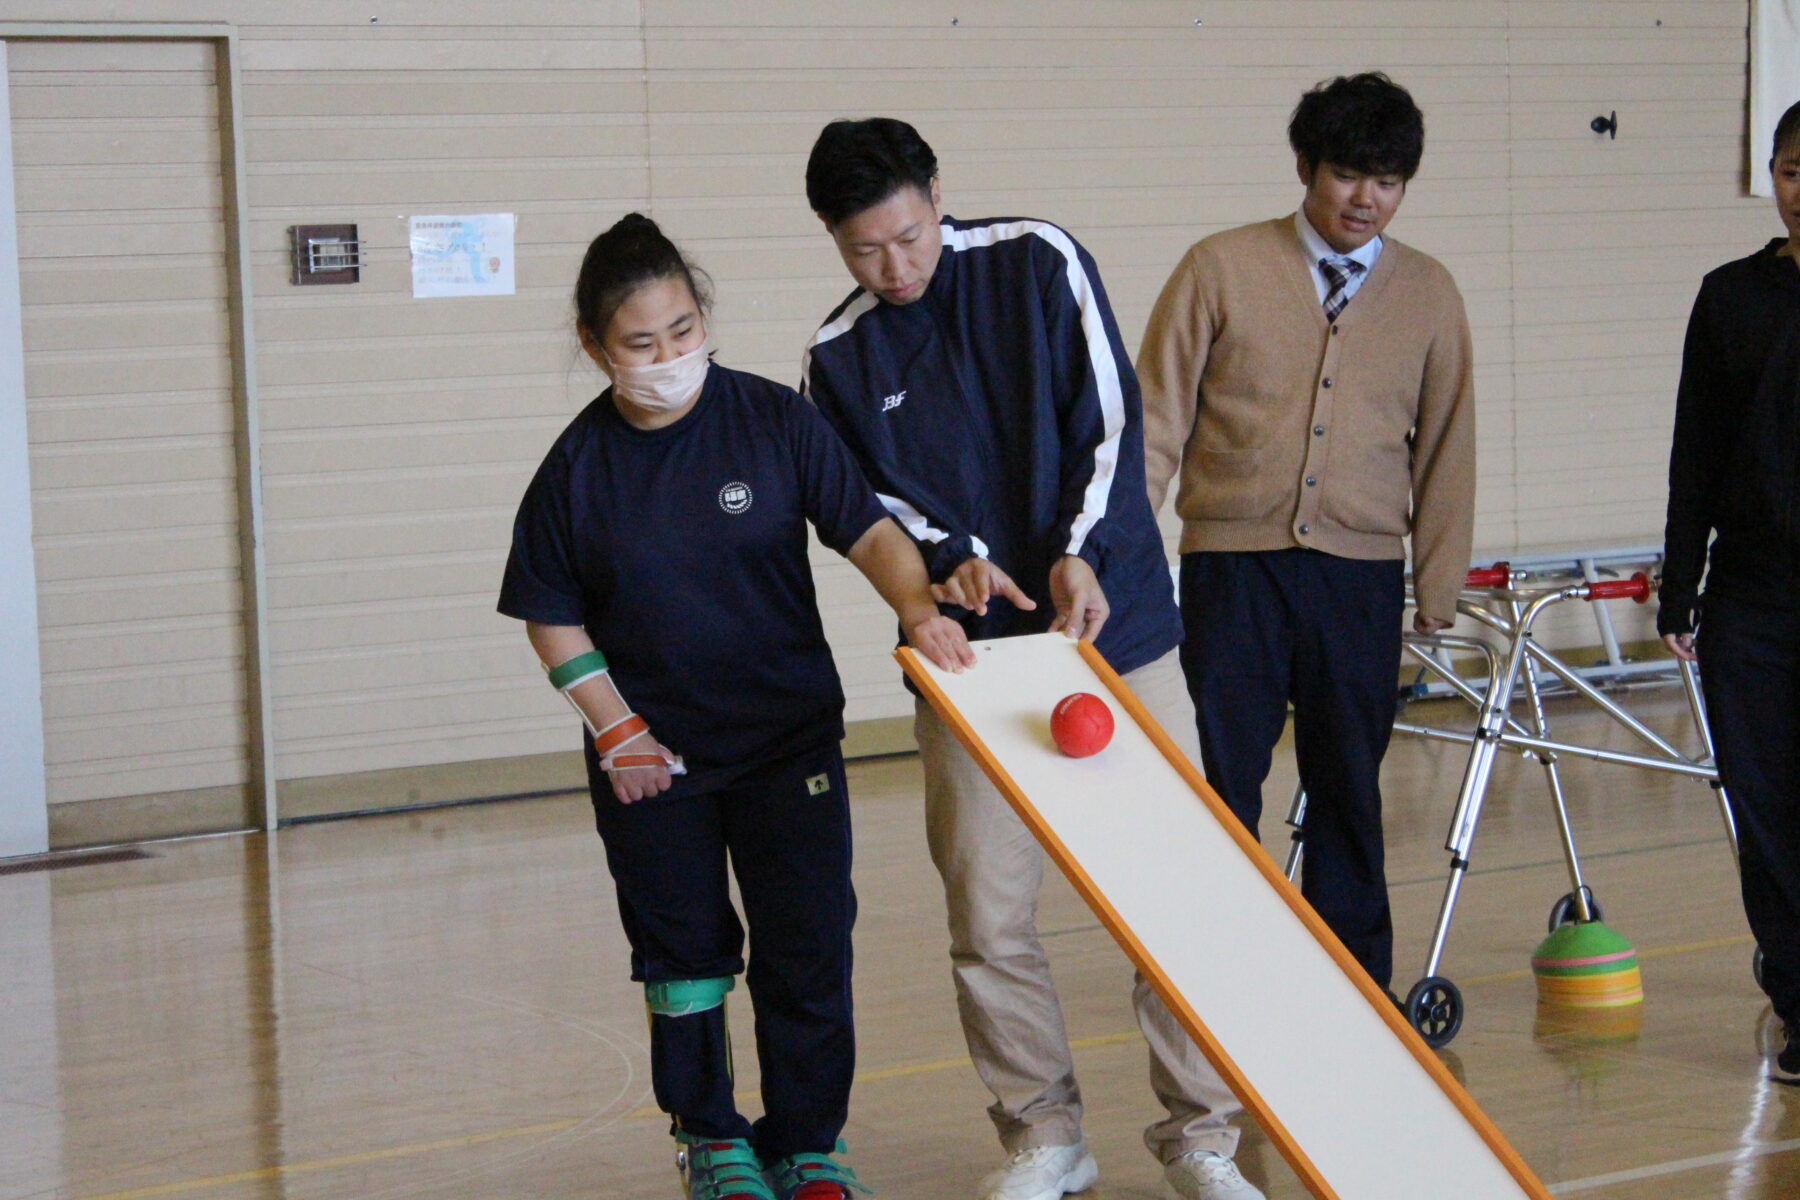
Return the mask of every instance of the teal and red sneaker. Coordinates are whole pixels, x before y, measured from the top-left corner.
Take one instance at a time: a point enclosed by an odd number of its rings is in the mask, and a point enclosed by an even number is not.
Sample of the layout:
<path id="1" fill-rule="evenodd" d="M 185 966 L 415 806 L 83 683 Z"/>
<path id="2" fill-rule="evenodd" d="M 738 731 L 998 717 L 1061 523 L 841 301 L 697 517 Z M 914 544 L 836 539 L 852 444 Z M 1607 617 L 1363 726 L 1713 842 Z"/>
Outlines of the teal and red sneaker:
<path id="1" fill-rule="evenodd" d="M 690 1200 L 778 1200 L 764 1176 L 761 1163 L 747 1141 L 740 1139 L 705 1139 L 677 1129 L 677 1169 L 682 1173 L 685 1191 Z"/>
<path id="2" fill-rule="evenodd" d="M 803 1153 L 784 1157 L 772 1165 L 770 1173 L 779 1200 L 851 1200 L 852 1190 L 873 1196 L 873 1191 L 859 1181 L 852 1169 L 836 1161 L 831 1155 Z M 845 1154 L 845 1144 L 841 1140 L 836 1143 L 834 1154 Z"/>

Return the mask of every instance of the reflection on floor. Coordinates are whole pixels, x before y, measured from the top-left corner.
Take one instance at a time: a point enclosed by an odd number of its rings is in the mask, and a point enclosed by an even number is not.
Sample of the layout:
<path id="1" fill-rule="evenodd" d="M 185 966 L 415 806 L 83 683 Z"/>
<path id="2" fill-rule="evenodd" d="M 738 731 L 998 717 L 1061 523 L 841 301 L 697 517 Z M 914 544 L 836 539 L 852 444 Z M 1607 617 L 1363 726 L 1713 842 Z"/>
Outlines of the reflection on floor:
<path id="1" fill-rule="evenodd" d="M 629 982 L 608 879 L 583 797 L 571 797 L 309 826 L 277 835 L 157 844 L 148 858 L 0 877 L 0 1197 L 126 1198 L 566 1198 L 679 1196 L 665 1125 L 650 1100 L 641 991 Z M 1567 888 L 1536 764 L 1511 759 L 1499 765 L 1444 964 L 1469 1001 L 1465 1030 L 1443 1054 L 1515 1145 L 1559 1194 L 1601 1199 L 1800 1196 L 1800 1094 L 1764 1082 L 1757 1053 L 1763 1015 L 1730 860 L 1709 792 L 1694 781 L 1574 761 L 1564 769 L 1585 866 L 1611 923 L 1640 947 L 1647 1001 L 1637 1015 L 1584 1023 L 1537 1010 L 1527 960 L 1553 900 Z M 856 1167 L 889 1200 L 962 1198 L 999 1157 L 956 1022 L 945 961 L 942 903 L 923 845 L 917 761 L 900 757 L 853 768 L 861 913 L 857 974 L 861 1073 L 847 1135 Z M 1040 916 L 1077 1047 L 1090 1138 L 1103 1166 L 1097 1200 L 1157 1197 L 1158 1173 L 1137 1138 L 1153 1107 L 1129 1010 L 1125 959 L 1060 879 L 1047 886 Z M 1462 762 L 1456 748 L 1403 739 L 1389 758 L 1389 857 L 1402 992 L 1422 964 L 1447 865 L 1441 841 Z M 1305 1194 L 1278 1155 L 1252 1130 L 1240 1158 L 1275 1198 Z M 749 1015 L 740 993 L 735 1022 L 746 1109 L 757 1107 Z M 1265 832 L 1278 848 L 1292 755 L 1271 778 Z M 1633 700 L 1674 736 L 1684 712 L 1675 694 Z M 1559 734 L 1600 738 L 1593 718 L 1564 718 Z M 1227 897 L 1216 914 L 1196 914 L 1196 936 L 1231 913 Z"/>

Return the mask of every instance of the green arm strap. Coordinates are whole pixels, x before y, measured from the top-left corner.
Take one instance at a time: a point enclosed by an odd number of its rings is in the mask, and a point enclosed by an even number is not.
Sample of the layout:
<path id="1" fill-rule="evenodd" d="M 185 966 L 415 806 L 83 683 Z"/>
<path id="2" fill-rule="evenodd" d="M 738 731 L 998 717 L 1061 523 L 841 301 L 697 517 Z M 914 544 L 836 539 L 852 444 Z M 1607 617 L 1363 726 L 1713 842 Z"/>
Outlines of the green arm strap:
<path id="1" fill-rule="evenodd" d="M 580 680 L 608 669 L 607 661 L 602 653 L 597 649 L 576 656 L 549 670 L 548 674 L 551 684 L 560 691 L 565 691 Z"/>

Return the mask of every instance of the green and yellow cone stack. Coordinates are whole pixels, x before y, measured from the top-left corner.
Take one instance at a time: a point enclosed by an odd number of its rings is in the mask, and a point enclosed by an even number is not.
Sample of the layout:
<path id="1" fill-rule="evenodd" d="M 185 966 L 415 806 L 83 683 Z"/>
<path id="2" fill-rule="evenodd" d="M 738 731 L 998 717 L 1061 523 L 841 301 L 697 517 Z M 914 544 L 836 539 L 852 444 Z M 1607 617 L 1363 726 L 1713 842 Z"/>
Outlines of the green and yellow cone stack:
<path id="1" fill-rule="evenodd" d="M 1543 1004 L 1579 1008 L 1610 1008 L 1641 1004 L 1643 997 L 1640 972 L 1635 949 L 1629 941 L 1599 920 L 1560 926 L 1538 945 L 1531 960 L 1540 1000 Z"/>

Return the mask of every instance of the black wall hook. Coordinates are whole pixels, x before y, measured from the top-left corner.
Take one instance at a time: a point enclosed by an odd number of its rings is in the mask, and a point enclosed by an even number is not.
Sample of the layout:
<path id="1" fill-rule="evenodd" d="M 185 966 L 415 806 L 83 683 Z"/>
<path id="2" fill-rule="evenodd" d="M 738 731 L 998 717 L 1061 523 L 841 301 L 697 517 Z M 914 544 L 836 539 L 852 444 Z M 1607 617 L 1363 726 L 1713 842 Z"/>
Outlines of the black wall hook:
<path id="1" fill-rule="evenodd" d="M 1590 129 L 1597 134 L 1607 134 L 1610 140 L 1616 140 L 1618 128 L 1618 120 L 1616 110 L 1605 116 L 1595 116 L 1590 123 Z"/>

